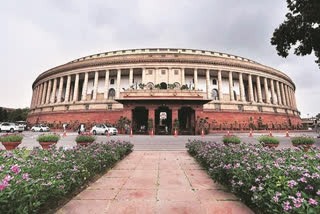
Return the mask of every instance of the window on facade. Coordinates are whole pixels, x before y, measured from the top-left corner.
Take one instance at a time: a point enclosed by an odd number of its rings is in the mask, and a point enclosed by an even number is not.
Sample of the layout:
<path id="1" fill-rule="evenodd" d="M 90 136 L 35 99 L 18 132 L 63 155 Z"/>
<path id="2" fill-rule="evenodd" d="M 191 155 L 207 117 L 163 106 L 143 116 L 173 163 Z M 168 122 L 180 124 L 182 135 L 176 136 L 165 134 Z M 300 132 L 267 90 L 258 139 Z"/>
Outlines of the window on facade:
<path id="1" fill-rule="evenodd" d="M 148 82 L 146 86 L 147 88 L 148 89 L 153 89 L 154 88 L 154 84 L 150 82 L 149 83 Z"/>
<path id="2" fill-rule="evenodd" d="M 112 104 L 108 104 L 108 109 L 111 110 L 112 108 Z"/>
<path id="3" fill-rule="evenodd" d="M 233 91 L 234 100 L 237 101 L 237 96 L 236 91 Z"/>
<path id="4" fill-rule="evenodd" d="M 164 75 L 166 74 L 166 70 L 161 70 L 161 74 Z"/>
<path id="5" fill-rule="evenodd" d="M 115 80 L 113 79 L 111 79 L 110 82 L 110 84 L 114 84 Z"/>
<path id="6" fill-rule="evenodd" d="M 174 74 L 177 75 L 179 75 L 179 70 L 174 70 Z"/>
<path id="7" fill-rule="evenodd" d="M 212 92 L 212 99 L 214 100 L 218 100 L 218 90 L 217 89 L 213 89 Z"/>
<path id="8" fill-rule="evenodd" d="M 115 91 L 112 87 L 111 89 L 109 89 L 108 95 L 108 99 L 113 100 L 114 100 L 115 96 Z"/>
<path id="9" fill-rule="evenodd" d="M 152 75 L 153 73 L 153 71 L 152 70 L 148 70 L 147 75 Z"/>
<path id="10" fill-rule="evenodd" d="M 212 83 L 213 85 L 217 85 L 217 80 L 216 79 L 212 79 Z"/>

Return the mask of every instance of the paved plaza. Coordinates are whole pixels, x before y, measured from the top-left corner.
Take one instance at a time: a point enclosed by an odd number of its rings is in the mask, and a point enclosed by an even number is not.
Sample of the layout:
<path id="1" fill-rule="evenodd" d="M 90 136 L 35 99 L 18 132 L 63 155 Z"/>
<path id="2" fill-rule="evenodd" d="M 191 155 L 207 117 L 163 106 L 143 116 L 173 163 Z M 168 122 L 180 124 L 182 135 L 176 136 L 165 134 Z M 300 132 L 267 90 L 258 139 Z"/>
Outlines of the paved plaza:
<path id="1" fill-rule="evenodd" d="M 121 135 L 106 137 L 108 136 L 98 135 L 96 142 L 105 142 L 109 140 L 122 140 L 129 141 L 134 144 L 134 150 L 139 151 L 143 150 L 150 151 L 169 151 L 186 150 L 185 145 L 189 140 L 198 139 L 209 141 L 222 142 L 223 134 L 212 134 L 202 137 L 198 135 L 196 136 L 187 135 L 175 137 L 171 135 L 169 136 L 157 135 L 153 137 L 146 135 L 134 135 L 132 138 L 128 135 Z M 40 144 L 35 140 L 40 133 L 27 132 L 23 132 L 24 138 L 22 142 L 18 147 L 25 147 L 29 149 L 38 146 L 40 147 Z M 60 141 L 56 144 L 59 146 L 67 147 L 65 148 L 76 146 L 75 139 L 78 133 L 67 133 L 67 137 L 61 137 Z M 240 137 L 243 142 L 252 143 L 258 143 L 257 138 L 264 134 L 260 133 L 254 133 L 252 139 L 248 133 L 237 133 L 236 135 Z M 291 138 L 285 137 L 285 133 L 273 133 L 273 137 L 274 136 L 280 139 L 280 144 L 278 148 L 283 148 L 292 147 L 290 139 Z M 290 133 L 290 137 L 305 135 L 315 137 L 318 135 L 314 132 L 297 132 L 295 133 Z M 320 140 L 318 137 L 316 140 L 315 146 L 320 148 Z M 1 143 L 0 149 L 5 149 Z M 62 136 L 63 133 L 60 132 L 59 134 Z"/>
<path id="2" fill-rule="evenodd" d="M 71 200 L 56 213 L 61 214 L 101 213 L 120 214 L 151 214 L 155 213 L 160 214 L 207 214 L 211 213 L 236 214 L 249 214 L 253 212 L 236 198 L 233 194 L 225 192 L 223 187 L 213 181 L 194 159 L 185 151 L 135 151 L 120 162 L 103 176 Z"/>

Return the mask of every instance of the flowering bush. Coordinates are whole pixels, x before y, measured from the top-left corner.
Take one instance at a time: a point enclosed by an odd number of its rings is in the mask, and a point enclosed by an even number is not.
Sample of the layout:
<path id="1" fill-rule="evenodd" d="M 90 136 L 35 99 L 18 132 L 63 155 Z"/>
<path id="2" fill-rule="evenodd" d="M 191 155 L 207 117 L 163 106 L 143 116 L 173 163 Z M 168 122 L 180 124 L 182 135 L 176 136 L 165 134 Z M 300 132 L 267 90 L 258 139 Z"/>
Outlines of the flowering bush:
<path id="1" fill-rule="evenodd" d="M 279 139 L 275 138 L 276 137 L 266 136 L 262 136 L 258 138 L 258 140 L 260 143 L 267 144 L 278 144 L 280 143 Z"/>
<path id="2" fill-rule="evenodd" d="M 244 202 L 258 213 L 270 213 L 274 214 L 281 213 L 320 213 L 320 149 L 314 149 L 307 153 L 304 152 L 298 148 L 294 150 L 289 149 L 275 150 L 270 149 L 261 145 L 242 144 L 226 146 L 222 144 L 211 142 L 192 141 L 187 144 L 188 151 L 192 155 L 206 168 L 213 180 L 222 184 L 241 198 Z"/>
<path id="3" fill-rule="evenodd" d="M 43 213 L 52 208 L 56 208 L 65 197 L 72 197 L 72 194 L 99 173 L 103 173 L 126 155 L 132 151 L 133 145 L 127 142 L 112 141 L 102 144 L 92 144 L 86 147 L 80 146 L 68 149 L 52 147 L 48 150 L 35 149 L 31 151 L 23 150 L 5 151 L 0 151 L 0 213 Z"/>
<path id="4" fill-rule="evenodd" d="M 239 144 L 241 143 L 241 139 L 239 137 L 232 135 L 230 136 L 224 136 L 223 139 L 223 143 L 228 144 L 230 143 L 235 144 Z"/>
<path id="5" fill-rule="evenodd" d="M 311 145 L 315 143 L 315 139 L 310 137 L 295 137 L 291 139 L 292 143 L 292 144 L 301 145 Z"/>
<path id="6" fill-rule="evenodd" d="M 60 138 L 61 137 L 57 134 L 41 134 L 43 135 L 39 135 L 37 138 L 37 141 L 40 142 L 58 142 Z"/>
<path id="7" fill-rule="evenodd" d="M 1 136 L 0 137 L 0 142 L 21 142 L 23 138 L 24 137 L 20 134 L 5 134 Z"/>
<path id="8" fill-rule="evenodd" d="M 96 139 L 97 138 L 90 133 L 83 133 L 79 135 L 78 135 L 75 140 L 77 143 L 82 142 L 94 142 Z"/>

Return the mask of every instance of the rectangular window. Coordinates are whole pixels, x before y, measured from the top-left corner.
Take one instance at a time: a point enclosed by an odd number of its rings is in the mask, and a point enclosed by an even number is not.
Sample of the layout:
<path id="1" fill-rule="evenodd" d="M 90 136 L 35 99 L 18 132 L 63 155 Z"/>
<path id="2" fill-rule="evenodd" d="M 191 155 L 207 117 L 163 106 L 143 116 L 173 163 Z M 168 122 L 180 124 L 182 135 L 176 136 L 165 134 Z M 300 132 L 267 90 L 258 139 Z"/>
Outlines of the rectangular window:
<path id="1" fill-rule="evenodd" d="M 166 70 L 161 70 L 161 74 L 164 75 L 166 74 Z"/>
<path id="2" fill-rule="evenodd" d="M 152 75 L 153 73 L 153 71 L 152 70 L 148 70 L 147 75 Z"/>
<path id="3" fill-rule="evenodd" d="M 174 74 L 177 75 L 179 75 L 179 70 L 174 70 Z"/>
<path id="4" fill-rule="evenodd" d="M 112 104 L 108 104 L 108 110 L 112 110 Z"/>

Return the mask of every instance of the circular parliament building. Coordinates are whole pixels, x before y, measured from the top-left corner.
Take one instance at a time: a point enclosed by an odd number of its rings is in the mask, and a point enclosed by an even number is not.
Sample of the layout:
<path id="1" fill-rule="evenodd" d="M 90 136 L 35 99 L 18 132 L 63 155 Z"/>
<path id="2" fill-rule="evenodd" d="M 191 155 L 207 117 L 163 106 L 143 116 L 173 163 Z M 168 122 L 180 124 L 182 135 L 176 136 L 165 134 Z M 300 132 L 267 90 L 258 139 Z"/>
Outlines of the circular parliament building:
<path id="1" fill-rule="evenodd" d="M 46 123 L 54 126 L 58 124 L 67 123 L 72 125 L 84 123 L 90 126 L 96 123 L 103 123 L 116 124 L 121 116 L 129 119 L 134 133 L 142 133 L 151 128 L 157 133 L 173 133 L 175 128 L 182 134 L 196 134 L 205 127 L 206 131 L 221 130 L 276 129 L 297 128 L 301 122 L 295 99 L 295 84 L 285 73 L 245 58 L 229 54 L 201 50 L 156 48 L 154 49 L 140 49 L 124 50 L 101 53 L 80 58 L 59 66 L 55 67 L 40 74 L 33 84 L 33 93 L 28 121 L 32 124 L 39 123 Z"/>

